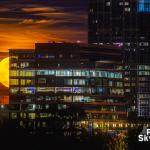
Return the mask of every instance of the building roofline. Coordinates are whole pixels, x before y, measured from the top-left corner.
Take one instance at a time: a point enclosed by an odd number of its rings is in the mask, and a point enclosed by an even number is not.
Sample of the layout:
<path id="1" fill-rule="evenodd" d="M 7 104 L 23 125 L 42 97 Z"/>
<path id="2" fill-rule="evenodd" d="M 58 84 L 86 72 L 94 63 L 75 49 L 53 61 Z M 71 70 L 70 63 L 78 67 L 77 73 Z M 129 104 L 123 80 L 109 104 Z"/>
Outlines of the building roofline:
<path id="1" fill-rule="evenodd" d="M 70 46 L 74 46 L 85 47 L 89 48 L 87 47 L 92 48 L 103 48 L 110 49 L 121 50 L 122 52 L 122 48 L 116 45 L 109 44 L 97 45 L 99 44 L 94 44 L 80 43 L 73 43 L 69 42 L 71 43 L 67 42 L 54 42 L 50 43 L 35 43 L 35 47 L 38 46 L 42 45 L 40 46 L 44 45 L 46 46 L 47 45 L 57 45 L 55 46 L 59 45 L 66 46 L 64 45 L 68 46 L 66 45 Z"/>
<path id="2" fill-rule="evenodd" d="M 10 52 L 17 53 L 23 53 L 28 52 L 26 53 L 31 53 L 35 52 L 35 49 L 9 49 L 9 54 Z"/>

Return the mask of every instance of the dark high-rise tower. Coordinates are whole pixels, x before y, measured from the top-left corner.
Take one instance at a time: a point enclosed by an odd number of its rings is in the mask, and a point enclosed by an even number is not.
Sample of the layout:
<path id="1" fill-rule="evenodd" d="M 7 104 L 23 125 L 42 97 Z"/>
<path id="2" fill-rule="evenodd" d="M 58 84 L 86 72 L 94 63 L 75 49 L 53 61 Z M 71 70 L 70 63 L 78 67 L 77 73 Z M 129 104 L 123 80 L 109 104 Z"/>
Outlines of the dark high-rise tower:
<path id="1" fill-rule="evenodd" d="M 129 100 L 131 111 L 136 112 L 138 116 L 146 117 L 150 116 L 150 58 L 150 0 L 90 0 L 89 5 L 89 35 L 88 37 L 89 43 L 98 44 L 116 44 L 120 46 L 124 49 L 125 74 L 124 78 L 125 78 L 124 88 L 125 86 L 125 92 Z"/>
<path id="2" fill-rule="evenodd" d="M 142 44 L 145 46 L 147 45 L 147 42 L 149 42 L 150 32 L 149 28 L 150 24 L 149 14 L 150 10 L 150 0 L 91 0 L 89 4 L 89 43 L 116 43 L 120 44 L 124 42 L 126 46 L 130 45 L 129 43 L 135 42 L 137 40 L 143 42 Z"/>

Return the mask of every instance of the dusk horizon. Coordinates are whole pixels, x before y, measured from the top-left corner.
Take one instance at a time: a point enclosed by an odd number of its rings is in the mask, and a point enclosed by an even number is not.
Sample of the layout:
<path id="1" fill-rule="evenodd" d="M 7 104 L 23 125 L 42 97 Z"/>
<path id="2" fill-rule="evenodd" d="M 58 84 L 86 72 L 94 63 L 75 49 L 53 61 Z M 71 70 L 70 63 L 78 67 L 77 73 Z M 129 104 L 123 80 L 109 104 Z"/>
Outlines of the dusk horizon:
<path id="1" fill-rule="evenodd" d="M 29 150 L 63 149 L 68 150 L 72 149 L 81 150 L 136 150 L 150 147 L 150 0 L 0 0 L 0 138 L 8 143 L 3 146 L 8 147 Z M 4 143 L 1 140 L 2 148 Z"/>
<path id="2" fill-rule="evenodd" d="M 64 0 L 62 3 L 58 0 L 53 0 L 51 1 L 47 0 L 38 2 L 34 0 L 29 0 L 31 1 L 26 0 L 22 1 L 16 0 L 12 1 L 10 0 L 4 1 L 6 0 L 1 0 L 0 3 L 0 51 L 8 51 L 8 49 L 25 48 L 34 48 L 34 43 L 40 42 L 41 43 L 45 43 L 49 41 L 58 41 L 75 42 L 79 40 L 84 43 L 87 43 L 87 20 L 88 16 L 87 13 L 88 9 L 86 0 L 80 1 L 78 0 L 74 1 L 70 1 Z"/>

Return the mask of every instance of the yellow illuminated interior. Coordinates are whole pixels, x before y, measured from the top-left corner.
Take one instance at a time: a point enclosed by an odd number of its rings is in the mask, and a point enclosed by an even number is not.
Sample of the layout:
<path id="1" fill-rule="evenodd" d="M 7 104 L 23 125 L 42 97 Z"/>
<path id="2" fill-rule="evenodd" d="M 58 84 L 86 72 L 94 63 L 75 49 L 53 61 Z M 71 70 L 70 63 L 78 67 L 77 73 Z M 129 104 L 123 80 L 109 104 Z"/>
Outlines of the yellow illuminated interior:
<path id="1" fill-rule="evenodd" d="M 1 61 L 0 62 L 0 81 L 4 86 L 9 87 L 9 57 L 6 58 Z"/>

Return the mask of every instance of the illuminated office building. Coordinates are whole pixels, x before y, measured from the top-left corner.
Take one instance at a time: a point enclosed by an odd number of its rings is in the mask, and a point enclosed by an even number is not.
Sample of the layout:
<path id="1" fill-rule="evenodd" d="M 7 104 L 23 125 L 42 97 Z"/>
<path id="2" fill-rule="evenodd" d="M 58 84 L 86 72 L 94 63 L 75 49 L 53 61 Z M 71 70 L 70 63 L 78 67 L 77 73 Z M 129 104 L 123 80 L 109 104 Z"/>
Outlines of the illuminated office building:
<path id="1" fill-rule="evenodd" d="M 44 44 L 37 43 L 35 46 L 35 50 L 10 50 L 10 98 L 11 110 L 10 117 L 15 120 L 24 121 L 20 123 L 22 124 L 28 120 L 39 122 L 35 126 L 46 126 L 47 122 L 43 122 L 44 119 L 50 120 L 53 118 L 63 120 L 75 119 L 79 121 L 99 120 L 108 121 L 127 120 L 127 101 L 124 95 L 124 82 L 122 66 L 122 50 L 115 46 L 80 45 L 65 43 L 42 43 Z"/>
<path id="2" fill-rule="evenodd" d="M 106 44 L 114 44 L 120 46 L 124 51 L 124 56 L 123 61 L 124 59 L 125 81 L 125 93 L 126 97 L 129 101 L 130 104 L 129 111 L 136 116 L 143 117 L 150 117 L 150 76 L 149 72 L 150 62 L 150 28 L 149 30 L 150 24 L 150 0 L 90 0 L 89 5 L 89 33 L 88 40 L 90 44 L 97 44 L 101 45 Z"/>

